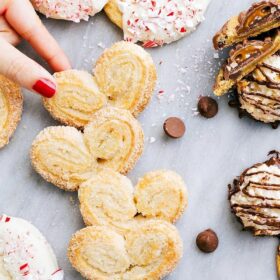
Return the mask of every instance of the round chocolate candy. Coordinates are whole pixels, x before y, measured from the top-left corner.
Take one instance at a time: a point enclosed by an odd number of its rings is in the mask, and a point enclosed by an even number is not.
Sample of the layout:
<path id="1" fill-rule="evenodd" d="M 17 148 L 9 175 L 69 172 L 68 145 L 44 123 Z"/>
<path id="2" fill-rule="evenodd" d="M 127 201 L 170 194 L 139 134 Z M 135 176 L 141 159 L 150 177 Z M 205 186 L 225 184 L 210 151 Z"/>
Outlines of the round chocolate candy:
<path id="1" fill-rule="evenodd" d="M 204 231 L 200 233 L 199 233 L 196 239 L 196 243 L 199 249 L 204 252 L 206 253 L 210 253 L 214 251 L 215 251 L 218 246 L 219 240 L 218 242 L 218 238 L 216 234 L 213 230 L 209 229 L 208 229 Z"/>
<path id="2" fill-rule="evenodd" d="M 198 110 L 203 117 L 208 118 L 213 118 L 218 112 L 218 105 L 216 101 L 212 98 L 207 96 L 204 96 L 200 98 L 198 104 Z"/>
<path id="3" fill-rule="evenodd" d="M 167 119 L 166 119 L 164 123 L 163 128 L 166 134 L 170 137 L 174 138 L 178 138 L 182 137 L 185 133 L 185 129 L 186 130 L 184 122 L 179 118 L 175 117 L 171 117 Z"/>

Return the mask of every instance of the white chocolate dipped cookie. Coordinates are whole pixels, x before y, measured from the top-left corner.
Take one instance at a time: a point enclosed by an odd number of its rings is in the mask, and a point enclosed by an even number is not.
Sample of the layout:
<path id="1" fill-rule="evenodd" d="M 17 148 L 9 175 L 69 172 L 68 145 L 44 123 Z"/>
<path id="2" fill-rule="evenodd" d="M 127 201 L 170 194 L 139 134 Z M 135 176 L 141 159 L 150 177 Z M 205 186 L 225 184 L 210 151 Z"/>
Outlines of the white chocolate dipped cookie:
<path id="1" fill-rule="evenodd" d="M 280 193 L 279 189 L 280 183 L 280 161 L 278 152 L 273 151 L 270 152 L 271 158 L 263 163 L 256 164 L 246 170 L 234 181 L 232 186 L 230 186 L 229 195 L 229 199 L 232 211 L 237 217 L 243 225 L 244 229 L 248 229 L 252 231 L 254 235 L 279 236 L 280 232 L 280 214 L 279 210 L 280 202 Z"/>
<path id="2" fill-rule="evenodd" d="M 144 142 L 143 131 L 139 122 L 133 117 L 129 111 L 120 109 L 107 107 L 98 111 L 93 117 L 91 122 L 85 128 L 83 133 L 72 127 L 65 127 L 61 126 L 55 127 L 49 127 L 40 132 L 33 142 L 30 155 L 32 163 L 36 171 L 47 181 L 65 190 L 72 191 L 77 190 L 82 182 L 86 180 L 91 172 L 97 172 L 96 170 L 100 168 L 110 168 L 124 174 L 130 171 L 133 167 L 142 153 Z"/>
<path id="3" fill-rule="evenodd" d="M 154 280 L 161 279 L 173 270 L 182 256 L 182 241 L 177 230 L 174 226 L 167 222 L 159 220 L 149 220 L 132 227 L 127 233 L 123 234 L 117 232 L 106 226 L 93 226 L 85 228 L 77 232 L 71 239 L 68 250 L 68 257 L 74 268 L 80 272 L 82 276 L 89 280 L 111 280 L 116 279 L 131 280 L 140 280 L 145 279 Z"/>
<path id="4" fill-rule="evenodd" d="M 145 175 L 138 182 L 134 192 L 132 184 L 128 178 L 112 170 L 104 169 L 93 175 L 86 181 L 82 183 L 79 189 L 80 210 L 86 225 L 103 225 L 110 226 L 121 232 L 125 231 L 130 226 L 143 220 L 156 218 L 168 221 L 174 223 L 183 213 L 187 205 L 187 194 L 186 187 L 181 177 L 173 171 L 165 170 L 161 170 L 150 172 Z"/>
<path id="5" fill-rule="evenodd" d="M 105 50 L 97 62 L 94 69 L 94 76 L 84 71 L 74 70 L 69 70 L 57 73 L 54 76 L 57 82 L 58 86 L 56 95 L 52 98 L 44 98 L 44 106 L 54 118 L 67 125 L 83 128 L 91 119 L 94 113 L 105 106 L 110 106 L 129 110 L 135 117 L 144 110 L 150 100 L 156 84 L 157 76 L 155 66 L 151 57 L 143 48 L 132 43 L 122 41 Z"/>
<path id="6" fill-rule="evenodd" d="M 171 1 L 167 0 L 155 1 L 150 0 L 146 1 L 140 0 L 109 0 L 107 5 L 105 7 L 105 11 L 111 21 L 124 30 L 124 40 L 132 42 L 143 42 L 143 46 L 148 47 L 155 47 L 170 43 L 180 39 L 196 29 L 197 25 L 204 20 L 204 14 L 210 1 L 211 0 L 175 0 Z"/>
<path id="7" fill-rule="evenodd" d="M 23 107 L 23 98 L 21 92 L 20 87 L 5 77 L 0 74 L 0 149 L 4 146 L 9 143 L 10 138 L 14 132 L 21 118 Z"/>
<path id="8" fill-rule="evenodd" d="M 93 16 L 102 10 L 104 6 L 108 1 L 106 0 L 62 0 L 64 1 L 56 0 L 31 0 L 33 5 L 36 10 L 50 18 L 66 20 L 76 22 L 80 22 L 80 20 L 88 20 L 89 16 Z"/>
<path id="9" fill-rule="evenodd" d="M 0 280 L 24 280 L 28 279 L 37 280 L 63 280 L 63 271 L 59 269 L 55 255 L 51 247 L 39 231 L 31 224 L 23 219 L 5 216 L 7 215 L 2 215 L 0 218 Z"/>

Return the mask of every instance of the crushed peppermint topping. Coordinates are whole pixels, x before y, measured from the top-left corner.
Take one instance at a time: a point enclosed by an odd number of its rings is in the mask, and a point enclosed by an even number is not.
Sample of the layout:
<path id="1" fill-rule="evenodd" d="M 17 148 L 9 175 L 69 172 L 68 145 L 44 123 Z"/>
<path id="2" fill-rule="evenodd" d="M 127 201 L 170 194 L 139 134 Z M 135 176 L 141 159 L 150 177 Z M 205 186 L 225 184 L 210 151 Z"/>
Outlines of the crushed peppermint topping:
<path id="1" fill-rule="evenodd" d="M 170 43 L 179 39 L 191 32 L 194 31 L 197 25 L 205 19 L 203 15 L 210 1 L 211 0 L 160 0 L 156 1 L 150 0 L 118 0 L 119 7 L 123 14 L 123 19 L 124 39 L 131 42 L 142 41 L 144 47 L 148 48 L 160 46 L 166 43 Z"/>
<path id="2" fill-rule="evenodd" d="M 48 17 L 60 19 L 68 20 L 76 22 L 80 22 L 80 20 L 88 20 L 90 15 L 92 16 L 101 11 L 104 6 L 108 1 L 106 0 L 63 0 L 65 1 L 57 0 L 32 0 L 34 7 L 45 14 Z"/>
<path id="3" fill-rule="evenodd" d="M 26 221 L 16 218 L 11 218 L 3 214 L 0 218 L 0 266 L 1 276 L 6 276 L 10 279 L 25 280 L 62 280 L 64 276 L 63 271 L 57 267 L 56 259 L 52 250 L 46 240 L 36 228 Z"/>

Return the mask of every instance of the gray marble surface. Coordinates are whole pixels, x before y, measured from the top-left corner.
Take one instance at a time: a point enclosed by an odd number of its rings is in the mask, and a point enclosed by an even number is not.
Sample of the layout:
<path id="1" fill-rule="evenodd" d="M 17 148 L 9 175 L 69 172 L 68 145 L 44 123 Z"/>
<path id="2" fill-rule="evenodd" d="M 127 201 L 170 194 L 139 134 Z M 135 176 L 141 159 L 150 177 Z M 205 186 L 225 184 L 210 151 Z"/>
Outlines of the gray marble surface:
<path id="1" fill-rule="evenodd" d="M 235 1 L 213 0 L 206 14 L 206 20 L 195 33 L 178 42 L 158 49 L 150 50 L 158 69 L 159 84 L 152 102 L 139 119 L 143 125 L 147 140 L 143 156 L 129 176 L 134 182 L 145 172 L 160 168 L 168 168 L 179 172 L 185 179 L 189 193 L 189 206 L 184 216 L 177 224 L 184 241 L 184 257 L 174 272 L 167 278 L 171 280 L 260 280 L 276 280 L 275 253 L 279 241 L 275 238 L 255 238 L 248 232 L 241 231 L 241 226 L 230 212 L 227 197 L 227 184 L 244 169 L 254 163 L 265 160 L 268 151 L 279 148 L 280 129 L 274 131 L 270 127 L 253 121 L 247 118 L 240 120 L 236 111 L 227 106 L 228 97 L 219 98 L 219 113 L 214 119 L 206 120 L 196 114 L 195 109 L 199 95 L 211 95 L 214 74 L 217 70 L 219 59 L 214 58 L 211 42 L 212 35 L 225 21 L 230 16 L 247 7 L 252 0 Z M 71 268 L 66 256 L 66 248 L 71 235 L 84 226 L 79 212 L 76 194 L 66 193 L 45 182 L 30 166 L 29 151 L 32 141 L 39 131 L 48 126 L 57 124 L 44 109 L 38 96 L 25 92 L 24 112 L 22 120 L 10 144 L 0 151 L 0 184 L 1 188 L 0 203 L 0 211 L 13 216 L 19 216 L 29 220 L 40 229 L 52 245 L 58 257 L 60 266 L 65 270 L 65 280 L 77 280 L 83 278 Z M 102 13 L 88 22 L 78 24 L 44 19 L 46 26 L 59 42 L 71 60 L 74 68 L 91 70 L 93 62 L 103 51 L 100 46 L 108 46 L 122 38 L 122 34 Z M 212 254 L 203 254 L 196 248 L 195 241 L 197 233 L 210 227 L 218 233 L 220 241 L 218 250 Z M 179 140 L 172 140 L 165 137 L 162 130 L 162 124 L 167 116 L 181 116 L 185 121 L 187 129 L 185 137 Z M 31 48 L 23 43 L 19 48 L 31 57 L 42 63 Z M 165 93 L 161 100 L 156 95 L 161 88 Z"/>

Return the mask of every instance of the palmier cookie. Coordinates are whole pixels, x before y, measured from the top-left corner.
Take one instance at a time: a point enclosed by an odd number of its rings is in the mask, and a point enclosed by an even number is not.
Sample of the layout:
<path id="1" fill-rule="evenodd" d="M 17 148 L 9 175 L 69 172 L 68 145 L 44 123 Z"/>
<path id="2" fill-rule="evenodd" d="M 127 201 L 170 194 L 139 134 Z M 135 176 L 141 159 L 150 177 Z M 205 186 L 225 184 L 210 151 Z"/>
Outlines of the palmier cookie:
<path id="1" fill-rule="evenodd" d="M 115 44 L 104 52 L 98 60 L 95 66 L 94 73 L 96 80 L 101 92 L 102 92 L 106 95 L 109 105 L 120 108 L 129 110 L 135 117 L 141 112 L 143 111 L 150 100 L 156 84 L 157 76 L 155 65 L 150 54 L 146 52 L 143 48 L 133 43 L 121 41 Z"/>
<path id="2" fill-rule="evenodd" d="M 173 171 L 161 170 L 148 173 L 140 179 L 135 189 L 135 193 L 133 195 L 133 187 L 131 181 L 126 177 L 118 173 L 111 170 L 102 170 L 92 176 L 80 186 L 78 194 L 79 194 L 80 206 L 81 212 L 86 225 L 109 225 L 115 227 L 116 230 L 121 231 L 126 230 L 129 225 L 139 221 L 139 213 L 144 218 L 156 218 L 163 219 L 170 222 L 175 222 L 183 213 L 186 207 L 187 201 L 186 187 L 181 177 Z"/>
<path id="3" fill-rule="evenodd" d="M 65 70 L 67 71 L 59 72 L 54 74 L 57 84 L 57 91 L 53 98 L 43 98 L 43 103 L 45 107 L 50 113 L 52 117 L 65 124 L 79 128 L 83 128 L 92 118 L 95 112 L 104 107 L 107 102 L 105 95 L 100 92 L 95 79 L 92 75 L 85 71 L 73 70 Z"/>
<path id="4" fill-rule="evenodd" d="M 185 209 L 187 205 L 187 193 L 185 184 L 182 178 L 176 173 L 172 171 L 166 170 L 157 170 L 146 174 L 141 178 L 139 180 L 137 185 L 136 185 L 134 198 L 138 212 L 144 216 L 148 218 L 159 218 L 173 223 L 181 216 Z"/>
<path id="5" fill-rule="evenodd" d="M 52 98 L 44 98 L 44 105 L 54 118 L 67 125 L 83 128 L 91 119 L 95 112 L 105 106 L 111 106 L 128 110 L 136 117 L 140 112 L 144 110 L 150 99 L 154 90 L 157 78 L 155 66 L 151 57 L 143 48 L 134 44 L 127 42 L 118 42 L 104 52 L 97 62 L 94 71 L 95 77 L 84 71 L 72 70 L 56 73 L 55 76 L 58 86 L 56 95 Z"/>
<path id="6" fill-rule="evenodd" d="M 263 63 L 259 64 L 255 70 L 248 76 L 243 79 L 237 83 L 237 93 L 241 109 L 245 110 L 245 111 L 255 119 L 267 123 L 274 123 L 280 121 L 280 52 L 278 51 L 277 53 L 267 58 Z"/>
<path id="7" fill-rule="evenodd" d="M 280 215 L 279 211 L 280 203 L 280 193 L 279 189 L 280 183 L 280 160 L 277 153 L 267 161 L 263 163 L 256 164 L 244 171 L 234 182 L 232 186 L 230 186 L 229 193 L 229 199 L 232 211 L 238 218 L 241 222 L 245 229 L 250 229 L 256 235 L 261 235 L 274 236 L 280 234 Z"/>
<path id="8" fill-rule="evenodd" d="M 182 241 L 176 228 L 172 225 L 164 221 L 156 220 L 150 220 L 133 227 L 125 234 L 118 233 L 106 226 L 93 226 L 85 228 L 77 232 L 71 239 L 68 250 L 68 257 L 74 268 L 82 274 L 82 276 L 89 280 L 134 279 L 145 279 L 154 280 L 161 279 L 173 270 L 182 256 Z"/>
<path id="9" fill-rule="evenodd" d="M 204 20 L 204 14 L 210 1 L 211 0 L 175 0 L 171 1 L 169 0 L 155 1 L 149 0 L 145 1 L 125 0 L 109 0 L 107 5 L 105 7 L 105 11 L 111 21 L 124 30 L 124 40 L 132 42 L 143 42 L 143 47 L 155 47 L 170 43 L 180 39 L 196 29 L 197 25 Z"/>
<path id="10" fill-rule="evenodd" d="M 93 16 L 102 10 L 104 6 L 107 2 L 107 0 L 97 0 L 99 1 L 91 0 L 51 0 L 53 1 L 45 0 L 31 0 L 32 3 L 35 9 L 50 18 L 66 20 L 76 22 L 80 22 L 80 20 L 88 20 L 89 16 Z"/>
<path id="11" fill-rule="evenodd" d="M 100 168 L 110 168 L 124 174 L 131 170 L 142 153 L 144 143 L 143 131 L 139 122 L 133 117 L 129 111 L 115 108 L 104 108 L 99 111 L 93 116 L 92 120 L 85 128 L 83 133 L 72 127 L 59 126 L 55 127 L 49 127 L 40 132 L 32 144 L 31 153 L 31 161 L 36 171 L 47 181 L 61 188 L 69 191 L 73 191 L 77 190 L 82 182 L 86 180 L 91 172 L 95 172 Z"/>
<path id="12" fill-rule="evenodd" d="M 273 37 L 268 37 L 263 40 L 257 40 L 245 41 L 241 44 L 238 44 L 235 48 L 230 51 L 230 55 L 226 62 L 222 67 L 218 73 L 214 87 L 214 91 L 215 95 L 219 96 L 223 95 L 229 91 L 236 83 L 249 74 L 254 71 L 257 65 L 261 63 L 267 58 L 277 52 L 280 48 L 280 30 L 276 30 Z"/>
<path id="13" fill-rule="evenodd" d="M 23 98 L 21 92 L 20 87 L 5 77 L 0 74 L 0 149 L 8 143 L 10 138 L 14 132 L 21 118 L 22 111 L 23 107 Z"/>
<path id="14" fill-rule="evenodd" d="M 270 0 L 268 1 L 262 1 L 252 4 L 250 8 L 246 11 L 242 12 L 237 16 L 232 17 L 216 34 L 213 39 L 214 49 L 222 49 L 229 46 L 242 41 L 247 38 L 254 37 L 260 34 L 276 28 L 280 26 L 280 0 Z"/>
<path id="15" fill-rule="evenodd" d="M 3 214 L 0 218 L 0 279 L 7 280 L 24 280 L 29 279 L 40 280 L 44 279 L 53 280 L 63 280 L 63 271 L 59 269 L 55 255 L 51 247 L 47 241 L 39 231 L 38 229 L 28 222 L 19 218 L 9 217 Z"/>
<path id="16" fill-rule="evenodd" d="M 130 180 L 125 176 L 110 169 L 103 169 L 96 173 L 91 175 L 91 177 L 80 186 L 78 194 L 80 203 L 80 210 L 86 225 L 107 225 L 117 227 L 121 229 L 126 226 L 125 224 L 130 222 L 134 218 L 137 213 L 136 206 L 134 202 L 133 191 L 133 186 Z"/>

